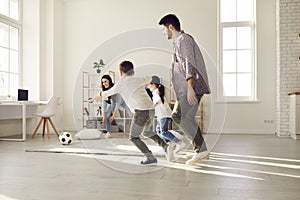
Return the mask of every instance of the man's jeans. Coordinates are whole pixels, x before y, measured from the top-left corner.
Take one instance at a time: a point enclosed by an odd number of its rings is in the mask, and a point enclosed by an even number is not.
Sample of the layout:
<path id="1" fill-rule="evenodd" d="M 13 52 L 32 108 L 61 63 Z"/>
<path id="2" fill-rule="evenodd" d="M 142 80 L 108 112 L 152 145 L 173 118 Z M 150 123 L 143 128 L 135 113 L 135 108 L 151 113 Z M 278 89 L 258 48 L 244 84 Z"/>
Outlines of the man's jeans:
<path id="1" fill-rule="evenodd" d="M 195 119 L 195 115 L 198 110 L 199 104 L 201 99 L 203 95 L 196 95 L 198 100 L 198 104 L 192 105 L 189 104 L 187 100 L 187 96 L 180 97 L 175 103 L 172 114 L 172 119 L 192 142 L 193 148 L 195 152 L 199 153 L 207 150 L 206 144 L 203 137 L 200 129 Z"/>

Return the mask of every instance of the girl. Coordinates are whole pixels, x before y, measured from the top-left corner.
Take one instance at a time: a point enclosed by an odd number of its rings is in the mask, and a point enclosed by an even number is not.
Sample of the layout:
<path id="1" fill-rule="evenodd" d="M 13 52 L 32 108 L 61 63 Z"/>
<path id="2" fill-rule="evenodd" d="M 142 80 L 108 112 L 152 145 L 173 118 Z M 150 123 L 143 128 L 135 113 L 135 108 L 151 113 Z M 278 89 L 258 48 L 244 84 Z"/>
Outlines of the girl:
<path id="1" fill-rule="evenodd" d="M 157 76 L 152 76 L 152 79 L 149 85 L 149 87 L 152 92 L 153 97 L 152 98 L 155 108 L 155 114 L 157 118 L 157 125 L 156 129 L 157 133 L 166 143 L 170 145 L 171 143 L 175 144 L 175 148 L 174 152 L 176 153 L 181 150 L 186 146 L 184 142 L 180 140 L 171 133 L 168 129 L 168 125 L 171 120 L 171 112 L 172 112 L 170 108 L 166 98 L 165 97 L 165 89 L 163 85 L 162 85 L 159 77 Z"/>

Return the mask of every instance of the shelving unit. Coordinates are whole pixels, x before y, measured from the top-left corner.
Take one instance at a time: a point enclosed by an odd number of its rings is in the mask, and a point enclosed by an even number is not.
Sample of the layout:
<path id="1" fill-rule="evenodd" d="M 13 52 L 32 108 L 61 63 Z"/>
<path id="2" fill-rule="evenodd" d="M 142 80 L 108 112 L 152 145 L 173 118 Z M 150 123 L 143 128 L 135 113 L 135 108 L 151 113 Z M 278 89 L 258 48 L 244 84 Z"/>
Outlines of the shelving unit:
<path id="1" fill-rule="evenodd" d="M 296 140 L 300 139 L 300 92 L 292 92 L 288 94 L 290 99 L 289 118 L 289 132 L 292 138 Z"/>
<path id="2" fill-rule="evenodd" d="M 96 120 L 100 122 L 102 120 L 101 105 L 101 99 L 97 102 L 89 103 L 89 98 L 93 98 L 95 96 L 101 94 L 100 79 L 102 75 L 103 74 L 92 74 L 88 72 L 82 72 L 82 128 L 87 128 L 88 126 L 87 122 L 90 122 L 87 120 Z M 97 124 L 95 124 L 95 128 L 97 128 Z"/>

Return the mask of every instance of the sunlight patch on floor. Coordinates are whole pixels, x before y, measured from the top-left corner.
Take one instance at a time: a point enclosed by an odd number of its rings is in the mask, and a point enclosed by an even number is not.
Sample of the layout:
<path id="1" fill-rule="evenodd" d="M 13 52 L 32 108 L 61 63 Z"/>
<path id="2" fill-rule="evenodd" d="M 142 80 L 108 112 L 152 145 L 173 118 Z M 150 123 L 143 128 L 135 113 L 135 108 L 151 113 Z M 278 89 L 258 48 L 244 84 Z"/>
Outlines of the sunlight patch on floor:
<path id="1" fill-rule="evenodd" d="M 242 155 L 238 154 L 234 154 L 222 153 L 212 152 L 213 155 L 225 156 L 236 157 L 252 158 L 256 159 L 273 160 L 277 161 L 294 162 L 299 162 L 300 164 L 300 160 L 292 159 L 282 158 L 270 157 L 258 156 Z"/>
<path id="2" fill-rule="evenodd" d="M 300 165 L 287 164 L 271 162 L 258 161 L 252 160 L 235 159 L 229 158 L 228 158 L 213 156 L 214 155 L 210 156 L 210 159 L 217 160 L 226 161 L 235 162 L 244 163 L 260 165 L 270 166 L 286 168 L 295 169 L 300 169 Z"/>
<path id="3" fill-rule="evenodd" d="M 153 166 L 142 166 L 138 164 L 140 162 L 141 158 L 142 157 L 130 157 L 118 156 L 98 155 L 91 156 L 89 155 L 75 154 L 73 155 L 84 157 L 92 157 L 101 160 L 102 162 L 105 161 L 110 162 L 108 161 L 116 162 L 120 162 L 121 165 L 128 164 L 133 165 L 137 167 L 141 167 L 140 169 L 146 170 L 144 169 L 148 168 L 149 170 L 147 171 L 155 171 L 166 167 L 176 169 L 189 171 L 197 173 L 208 174 L 212 175 L 229 177 L 256 180 L 265 180 L 262 178 L 256 177 L 237 174 L 219 171 L 210 170 L 204 169 L 200 169 L 199 167 L 195 166 L 188 166 L 184 164 L 180 163 L 170 163 L 165 160 L 160 160 L 159 158 L 157 165 Z M 109 166 L 109 164 L 105 163 L 106 166 Z M 116 166 L 112 168 L 116 169 Z M 156 167 L 157 169 L 154 168 Z"/>
<path id="4" fill-rule="evenodd" d="M 0 194 L 0 199 L 3 200 L 17 200 L 19 199 L 11 198 L 10 197 Z"/>

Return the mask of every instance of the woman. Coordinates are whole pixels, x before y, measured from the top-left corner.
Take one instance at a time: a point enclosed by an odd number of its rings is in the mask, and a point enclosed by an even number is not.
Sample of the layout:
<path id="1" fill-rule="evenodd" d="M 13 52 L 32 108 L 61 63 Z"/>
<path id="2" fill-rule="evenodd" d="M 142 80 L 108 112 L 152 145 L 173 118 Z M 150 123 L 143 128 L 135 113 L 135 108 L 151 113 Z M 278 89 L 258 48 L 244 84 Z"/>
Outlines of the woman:
<path id="1" fill-rule="evenodd" d="M 149 85 L 149 87 L 152 92 L 153 97 L 152 98 L 155 108 L 155 114 L 157 118 L 157 125 L 156 129 L 157 133 L 166 143 L 170 145 L 171 143 L 175 144 L 175 148 L 174 152 L 176 153 L 181 150 L 186 146 L 184 142 L 180 140 L 171 133 L 168 129 L 169 122 L 171 121 L 171 112 L 172 112 L 170 108 L 166 98 L 165 97 L 165 90 L 164 86 L 160 83 L 160 78 L 156 76 L 152 76 L 152 79 Z"/>
<path id="2" fill-rule="evenodd" d="M 106 135 L 105 135 L 107 138 L 110 137 L 111 121 L 113 121 L 113 118 L 110 122 L 110 118 L 116 106 L 115 102 L 112 101 L 112 97 L 108 97 L 108 99 L 106 100 L 102 99 L 102 110 L 103 116 L 102 125 L 106 127 Z M 110 89 L 114 84 L 112 81 L 111 77 L 108 75 L 103 75 L 101 79 L 101 85 L 102 91 L 105 91 Z"/>
<path id="3" fill-rule="evenodd" d="M 116 114 L 120 108 L 122 106 L 127 114 L 131 117 L 131 113 L 128 107 L 125 103 L 122 98 L 119 94 L 116 94 L 109 97 L 106 100 L 102 99 L 102 107 L 103 119 L 102 123 L 106 128 L 106 132 L 107 130 L 106 136 L 107 138 L 110 137 L 111 123 L 115 118 L 116 116 Z M 101 79 L 101 83 L 102 91 L 104 91 L 108 90 L 114 86 L 114 84 L 112 81 L 111 77 L 108 75 L 103 75 Z"/>

